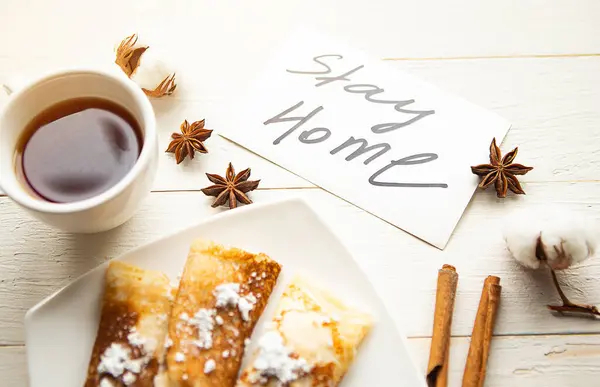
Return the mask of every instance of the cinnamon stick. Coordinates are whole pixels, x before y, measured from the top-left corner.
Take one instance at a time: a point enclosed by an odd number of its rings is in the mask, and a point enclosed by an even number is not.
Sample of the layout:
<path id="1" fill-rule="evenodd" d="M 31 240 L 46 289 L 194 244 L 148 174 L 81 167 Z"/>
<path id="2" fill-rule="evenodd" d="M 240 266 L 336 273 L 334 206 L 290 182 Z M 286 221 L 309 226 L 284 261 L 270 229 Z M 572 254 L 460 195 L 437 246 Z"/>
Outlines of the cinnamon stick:
<path id="1" fill-rule="evenodd" d="M 450 265 L 443 265 L 442 269 L 439 270 L 438 275 L 436 299 L 430 354 L 426 378 L 429 387 L 443 387 L 447 386 L 448 380 L 448 368 L 452 317 L 457 286 L 458 276 L 454 267 Z"/>
<path id="2" fill-rule="evenodd" d="M 489 355 L 491 341 L 499 303 L 501 290 L 500 279 L 494 276 L 488 276 L 485 280 L 479 305 L 472 333 L 470 346 L 465 367 L 462 387 L 483 387 L 485 379 L 487 362 Z"/>

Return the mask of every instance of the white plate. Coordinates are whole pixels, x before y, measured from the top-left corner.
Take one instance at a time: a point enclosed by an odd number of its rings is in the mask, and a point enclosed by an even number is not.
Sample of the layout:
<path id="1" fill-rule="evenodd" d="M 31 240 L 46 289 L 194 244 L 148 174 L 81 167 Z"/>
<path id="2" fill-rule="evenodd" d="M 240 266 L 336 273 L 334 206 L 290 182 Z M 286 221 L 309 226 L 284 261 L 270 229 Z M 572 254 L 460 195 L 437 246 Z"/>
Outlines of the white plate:
<path id="1" fill-rule="evenodd" d="M 283 265 L 283 270 L 266 310 L 256 328 L 255 335 L 261 332 L 265 321 L 270 320 L 283 289 L 296 271 L 308 274 L 319 284 L 333 291 L 344 299 L 371 312 L 375 316 L 376 324 L 360 349 L 357 359 L 342 383 L 343 387 L 386 386 L 424 386 L 423 377 L 418 373 L 408 352 L 403 338 L 367 278 L 341 243 L 310 208 L 302 200 L 288 200 L 279 202 L 243 207 L 214 216 L 197 225 L 129 252 L 118 259 L 149 269 L 161 270 L 173 278 L 182 270 L 192 240 L 201 237 L 255 252 L 264 252 Z M 84 380 L 99 321 L 105 263 L 75 281 L 29 310 L 25 318 L 28 366 L 31 387 L 82 387 Z"/>

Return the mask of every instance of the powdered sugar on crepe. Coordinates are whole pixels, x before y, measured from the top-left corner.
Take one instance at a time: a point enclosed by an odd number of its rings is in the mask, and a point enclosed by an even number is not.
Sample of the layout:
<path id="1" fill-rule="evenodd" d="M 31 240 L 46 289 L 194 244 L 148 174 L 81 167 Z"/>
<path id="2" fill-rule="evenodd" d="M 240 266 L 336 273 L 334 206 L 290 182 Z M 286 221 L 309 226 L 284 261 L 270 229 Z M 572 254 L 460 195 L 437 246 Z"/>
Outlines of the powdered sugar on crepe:
<path id="1" fill-rule="evenodd" d="M 115 386 L 112 381 L 107 378 L 103 378 L 100 382 L 100 386 L 98 387 L 115 387 Z"/>
<path id="2" fill-rule="evenodd" d="M 257 300 L 252 293 L 242 296 L 240 294 L 240 283 L 224 283 L 216 287 L 213 293 L 216 298 L 216 308 L 237 307 L 244 321 L 249 321 L 250 317 L 249 314 Z M 253 273 L 255 277 L 257 273 Z"/>
<path id="3" fill-rule="evenodd" d="M 100 374 L 106 373 L 116 378 L 120 377 L 127 371 L 138 375 L 141 371 L 143 366 L 147 363 L 147 359 L 143 357 L 139 359 L 131 359 L 131 350 L 127 347 L 118 343 L 112 343 L 103 353 L 100 358 L 100 362 L 97 369 Z"/>
<path id="4" fill-rule="evenodd" d="M 212 359 L 208 359 L 205 363 L 204 368 L 204 373 L 207 374 L 208 374 L 215 370 L 216 366 L 216 362 Z"/>
<path id="5" fill-rule="evenodd" d="M 217 312 L 213 309 L 208 309 L 202 308 L 197 311 L 195 315 L 191 317 L 185 313 L 180 314 L 180 319 L 191 325 L 196 327 L 198 331 L 198 339 L 193 341 L 195 345 L 202 349 L 211 349 L 213 344 L 212 334 L 215 324 L 214 317 Z"/>
<path id="6" fill-rule="evenodd" d="M 258 343 L 257 357 L 254 360 L 252 366 L 255 372 L 251 373 L 249 376 L 251 382 L 265 384 L 272 378 L 276 379 L 279 383 L 277 385 L 285 385 L 301 377 L 311 371 L 312 368 L 305 359 L 293 355 L 292 351 L 284 345 L 283 339 L 279 333 L 275 331 L 269 331 L 262 336 Z"/>
<path id="7" fill-rule="evenodd" d="M 156 340 L 152 338 L 148 338 L 144 337 L 137 331 L 135 327 L 132 327 L 128 336 L 127 337 L 130 344 L 141 348 L 143 353 L 147 354 L 155 352 L 156 346 Z"/>

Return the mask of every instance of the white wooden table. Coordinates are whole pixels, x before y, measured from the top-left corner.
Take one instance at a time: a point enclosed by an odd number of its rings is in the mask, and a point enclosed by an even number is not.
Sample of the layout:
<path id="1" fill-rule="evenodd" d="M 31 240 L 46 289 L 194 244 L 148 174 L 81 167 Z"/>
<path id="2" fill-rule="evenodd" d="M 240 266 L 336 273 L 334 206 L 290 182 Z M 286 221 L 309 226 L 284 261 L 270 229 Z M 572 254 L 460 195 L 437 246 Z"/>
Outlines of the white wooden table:
<path id="1" fill-rule="evenodd" d="M 600 219 L 600 2 L 593 0 L 493 0 L 418 1 L 398 0 L 325 2 L 317 0 L 287 1 L 272 0 L 238 1 L 160 1 L 0 0 L 0 80 L 35 75 L 54 68 L 110 60 L 114 44 L 133 31 L 175 65 L 180 88 L 174 97 L 153 102 L 158 116 L 161 148 L 166 148 L 170 135 L 184 118 L 195 120 L 205 117 L 211 129 L 211 115 L 227 105 L 231 96 L 243 89 L 276 42 L 298 22 L 307 22 L 362 47 L 393 66 L 419 76 L 501 114 L 514 124 L 502 146 L 503 151 L 520 146 L 519 161 L 536 168 L 522 179 L 528 195 L 498 200 L 492 191 L 476 193 L 444 252 L 432 247 L 216 135 L 206 143 L 211 153 L 177 166 L 170 155 L 162 155 L 154 190 L 134 219 L 121 228 L 99 235 L 78 236 L 57 232 L 30 218 L 5 196 L 0 196 L 0 379 L 3 386 L 27 386 L 23 318 L 26 311 L 43 298 L 105 260 L 223 210 L 210 208 L 210 199 L 197 191 L 208 184 L 203 172 L 223 173 L 229 160 L 239 169 L 252 166 L 252 176 L 262 179 L 261 187 L 250 196 L 257 203 L 290 196 L 303 197 L 318 211 L 351 250 L 410 339 L 410 348 L 424 371 L 428 356 L 437 270 L 444 263 L 454 264 L 461 275 L 454 318 L 450 377 L 452 386 L 459 386 L 484 276 L 496 275 L 502 278 L 502 303 L 485 386 L 590 386 L 600 384 L 600 322 L 551 316 L 544 305 L 558 300 L 546 273 L 535 273 L 520 268 L 505 251 L 498 224 L 508 210 L 524 206 L 555 203 Z M 600 305 L 600 261 L 590 260 L 560 277 L 572 297 Z M 228 106 L 234 115 L 236 106 Z"/>

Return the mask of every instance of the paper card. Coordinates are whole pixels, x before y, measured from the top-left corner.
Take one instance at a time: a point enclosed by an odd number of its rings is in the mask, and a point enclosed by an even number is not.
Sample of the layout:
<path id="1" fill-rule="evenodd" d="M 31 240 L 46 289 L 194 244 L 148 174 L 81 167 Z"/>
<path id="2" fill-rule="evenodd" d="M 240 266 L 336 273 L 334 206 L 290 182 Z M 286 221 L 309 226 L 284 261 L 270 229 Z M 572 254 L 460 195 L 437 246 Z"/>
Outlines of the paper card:
<path id="1" fill-rule="evenodd" d="M 274 55 L 241 104 L 236 105 L 236 112 L 220 125 L 220 134 L 336 195 L 439 248 L 444 248 L 478 184 L 478 177 L 471 173 L 470 166 L 487 162 L 489 145 L 494 136 L 500 143 L 511 126 L 508 122 L 495 114 L 461 99 L 366 55 L 360 51 L 313 30 L 302 29 L 296 31 Z"/>

